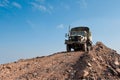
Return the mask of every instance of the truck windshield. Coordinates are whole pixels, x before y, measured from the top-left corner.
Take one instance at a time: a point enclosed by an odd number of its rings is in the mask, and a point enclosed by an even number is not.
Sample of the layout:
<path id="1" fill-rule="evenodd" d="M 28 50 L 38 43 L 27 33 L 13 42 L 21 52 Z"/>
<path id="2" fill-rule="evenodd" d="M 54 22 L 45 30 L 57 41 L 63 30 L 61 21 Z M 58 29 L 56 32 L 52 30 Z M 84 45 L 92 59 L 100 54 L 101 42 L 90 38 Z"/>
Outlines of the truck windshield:
<path id="1" fill-rule="evenodd" d="M 85 32 L 83 31 L 72 31 L 71 34 L 71 36 L 82 36 L 80 35 L 85 36 Z"/>

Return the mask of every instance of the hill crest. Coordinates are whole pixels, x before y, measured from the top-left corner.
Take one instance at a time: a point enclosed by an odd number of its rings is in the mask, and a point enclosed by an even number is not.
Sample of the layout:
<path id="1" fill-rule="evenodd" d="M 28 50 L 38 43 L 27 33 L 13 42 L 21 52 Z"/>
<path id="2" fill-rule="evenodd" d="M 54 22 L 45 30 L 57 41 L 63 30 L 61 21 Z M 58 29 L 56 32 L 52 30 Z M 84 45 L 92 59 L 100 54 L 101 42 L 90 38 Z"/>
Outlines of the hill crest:
<path id="1" fill-rule="evenodd" d="M 20 60 L 16 62 L 5 64 L 1 64 L 0 67 L 0 80 L 82 80 L 80 79 L 89 80 L 119 80 L 120 78 L 120 56 L 116 51 L 111 49 L 106 46 L 101 42 L 97 42 L 96 45 L 93 46 L 93 51 L 92 49 L 89 53 L 80 51 L 76 52 L 61 52 L 53 54 L 54 55 L 40 57 L 32 58 L 33 59 Z"/>

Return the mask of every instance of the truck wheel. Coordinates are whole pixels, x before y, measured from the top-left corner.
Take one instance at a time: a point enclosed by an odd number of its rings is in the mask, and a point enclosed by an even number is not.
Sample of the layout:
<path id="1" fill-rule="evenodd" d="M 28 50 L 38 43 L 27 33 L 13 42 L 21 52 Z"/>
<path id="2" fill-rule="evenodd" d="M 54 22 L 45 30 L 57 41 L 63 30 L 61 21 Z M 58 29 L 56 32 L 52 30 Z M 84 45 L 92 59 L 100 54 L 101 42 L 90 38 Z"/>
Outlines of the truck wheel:
<path id="1" fill-rule="evenodd" d="M 91 49 L 91 46 L 88 46 L 87 49 L 88 53 Z"/>
<path id="2" fill-rule="evenodd" d="M 87 52 L 87 47 L 86 42 L 83 46 L 84 51 Z"/>
<path id="3" fill-rule="evenodd" d="M 69 51 L 70 53 L 71 49 L 70 45 L 67 45 L 66 47 L 68 53 Z"/>
<path id="4" fill-rule="evenodd" d="M 87 51 L 90 52 L 88 51 L 92 50 L 92 44 L 90 42 L 87 46 Z"/>

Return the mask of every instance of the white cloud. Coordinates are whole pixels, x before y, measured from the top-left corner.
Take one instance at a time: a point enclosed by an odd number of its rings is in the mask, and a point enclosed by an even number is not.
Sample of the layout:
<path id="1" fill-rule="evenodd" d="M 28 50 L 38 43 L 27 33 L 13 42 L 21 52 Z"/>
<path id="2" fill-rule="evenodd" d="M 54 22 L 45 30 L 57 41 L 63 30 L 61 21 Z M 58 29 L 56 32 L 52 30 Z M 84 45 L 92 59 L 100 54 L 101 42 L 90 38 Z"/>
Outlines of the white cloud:
<path id="1" fill-rule="evenodd" d="M 29 3 L 32 5 L 32 8 L 40 11 L 50 13 L 51 14 L 53 10 L 53 6 L 49 4 L 44 4 L 46 3 L 42 4 L 41 1 L 45 1 L 43 0 L 38 0 L 34 2 Z M 37 2 L 38 1 L 40 2 Z"/>
<path id="2" fill-rule="evenodd" d="M 34 8 L 41 11 L 47 11 L 47 8 L 44 6 L 40 4 L 33 2 L 31 4 L 33 8 Z"/>
<path id="3" fill-rule="evenodd" d="M 51 10 L 53 10 L 54 9 L 52 5 L 50 5 L 47 7 Z"/>
<path id="4" fill-rule="evenodd" d="M 0 7 L 7 7 L 9 3 L 9 1 L 7 0 L 1 0 L 0 3 Z"/>
<path id="5" fill-rule="evenodd" d="M 65 3 L 61 2 L 60 5 L 62 7 L 67 10 L 70 10 L 70 5 L 69 5 Z"/>
<path id="6" fill-rule="evenodd" d="M 80 0 L 77 2 L 80 6 L 80 8 L 87 8 L 88 4 L 87 4 L 86 0 Z"/>
<path id="7" fill-rule="evenodd" d="M 21 9 L 22 7 L 19 3 L 15 2 L 14 2 L 11 4 L 17 8 Z"/>
<path id="8" fill-rule="evenodd" d="M 26 21 L 28 25 L 32 28 L 36 27 L 35 26 L 35 24 L 30 20 L 28 20 Z"/>
<path id="9" fill-rule="evenodd" d="M 58 29 L 62 29 L 66 27 L 62 24 L 60 24 L 57 26 Z"/>
<path id="10" fill-rule="evenodd" d="M 17 8 L 22 8 L 22 7 L 19 3 L 15 2 L 9 2 L 9 0 L 0 0 L 0 7 L 11 8 L 9 7 L 13 6 Z"/>

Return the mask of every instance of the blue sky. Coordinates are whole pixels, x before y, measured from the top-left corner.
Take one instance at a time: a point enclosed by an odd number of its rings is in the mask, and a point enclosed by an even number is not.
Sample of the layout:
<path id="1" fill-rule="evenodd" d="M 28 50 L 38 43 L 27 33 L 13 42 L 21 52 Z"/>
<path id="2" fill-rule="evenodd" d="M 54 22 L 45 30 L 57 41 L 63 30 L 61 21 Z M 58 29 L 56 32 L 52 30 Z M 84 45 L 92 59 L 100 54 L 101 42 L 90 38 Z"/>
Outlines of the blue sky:
<path id="1" fill-rule="evenodd" d="M 97 41 L 101 41 L 107 46 L 120 52 L 120 47 L 119 43 L 120 39 L 119 35 L 120 33 L 120 0 L 0 0 L 0 64 L 5 63 L 12 62 L 22 58 L 24 59 L 26 58 L 30 58 L 38 56 L 50 55 L 50 54 L 62 51 L 65 51 L 65 47 L 64 42 L 65 38 L 65 34 L 68 30 L 68 26 L 71 25 L 71 27 L 78 26 L 87 26 L 91 29 L 93 37 L 93 41 L 94 45 Z"/>

